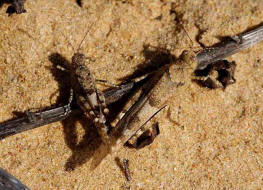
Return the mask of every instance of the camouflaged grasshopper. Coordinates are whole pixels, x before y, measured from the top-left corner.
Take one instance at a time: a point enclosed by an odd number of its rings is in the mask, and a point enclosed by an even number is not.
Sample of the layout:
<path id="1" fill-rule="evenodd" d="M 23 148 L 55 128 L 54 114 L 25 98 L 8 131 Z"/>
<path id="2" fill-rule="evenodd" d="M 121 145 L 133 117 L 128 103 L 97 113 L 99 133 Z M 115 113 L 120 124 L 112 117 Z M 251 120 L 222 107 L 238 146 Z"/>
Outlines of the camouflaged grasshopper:
<path id="1" fill-rule="evenodd" d="M 234 75 L 236 66 L 235 62 L 229 62 L 223 59 L 238 52 L 242 50 L 250 47 L 263 40 L 263 26 L 259 26 L 254 29 L 231 37 L 229 39 L 214 45 L 213 47 L 206 48 L 200 52 L 196 53 L 192 51 L 183 51 L 181 55 L 177 60 L 173 61 L 167 65 L 165 65 L 151 73 L 163 73 L 169 69 L 173 65 L 175 70 L 176 75 L 173 79 L 174 82 L 180 84 L 188 86 L 190 82 L 195 81 L 205 87 L 212 88 L 225 88 L 229 85 L 234 83 L 235 81 Z M 136 137 L 136 133 L 140 128 L 133 130 L 135 136 L 130 134 L 131 138 Z M 123 142 L 126 142 L 133 139 L 125 139 Z M 130 141 L 129 144 L 134 144 L 134 142 Z M 148 95 L 142 94 L 142 97 Z M 122 122 L 121 125 L 126 122 Z M 151 90 L 147 92 L 150 93 Z"/>
<path id="2" fill-rule="evenodd" d="M 71 81 L 71 96 L 69 104 L 70 105 L 73 99 L 73 93 L 75 97 L 77 102 L 77 103 L 83 111 L 84 115 L 91 119 L 96 127 L 100 135 L 103 142 L 107 143 L 108 139 L 108 133 L 111 128 L 110 124 L 107 121 L 105 115 L 109 113 L 109 109 L 106 106 L 106 101 L 104 96 L 102 92 L 96 86 L 96 80 L 92 75 L 89 68 L 85 64 L 88 59 L 83 53 L 79 53 L 80 48 L 85 39 L 95 22 L 93 22 L 86 31 L 85 35 L 79 45 L 77 52 L 74 53 L 71 63 L 66 69 L 69 72 Z"/>
<path id="3" fill-rule="evenodd" d="M 81 108 L 86 116 L 92 119 L 103 141 L 106 142 L 108 141 L 108 133 L 111 127 L 109 123 L 107 123 L 105 114 L 109 114 L 109 110 L 106 106 L 105 98 L 100 90 L 96 88 L 96 82 L 91 74 L 89 69 L 85 65 L 86 59 L 85 54 L 75 53 L 72 58 L 72 64 L 70 76 L 71 76 L 71 84 L 78 104 Z"/>

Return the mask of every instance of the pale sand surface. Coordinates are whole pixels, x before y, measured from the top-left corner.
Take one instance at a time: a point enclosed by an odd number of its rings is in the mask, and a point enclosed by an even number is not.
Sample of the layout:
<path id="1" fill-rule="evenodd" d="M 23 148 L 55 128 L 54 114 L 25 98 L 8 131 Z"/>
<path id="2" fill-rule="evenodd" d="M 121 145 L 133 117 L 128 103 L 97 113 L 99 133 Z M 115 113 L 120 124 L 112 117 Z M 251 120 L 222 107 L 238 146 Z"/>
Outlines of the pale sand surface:
<path id="1" fill-rule="evenodd" d="M 170 84 L 165 75 L 150 100 L 151 106 L 145 106 L 141 113 L 151 113 L 153 107 L 159 108 L 167 103 L 168 107 L 153 120 L 159 121 L 161 133 L 152 145 L 140 150 L 134 150 L 122 148 L 108 155 L 100 161 L 103 154 L 103 148 L 95 150 L 99 145 L 99 141 L 94 134 L 89 133 L 89 124 L 83 119 L 84 127 L 78 123 L 75 129 L 77 135 L 74 139 L 74 126 L 67 122 L 59 122 L 7 138 L 0 142 L 0 166 L 15 176 L 33 190 L 41 189 L 123 189 L 128 186 L 132 189 L 263 189 L 263 183 L 263 69 L 262 43 L 229 58 L 237 63 L 235 78 L 237 82 L 225 89 L 208 90 L 188 81 L 184 78 L 185 85 L 177 88 Z M 63 75 L 54 76 L 50 69 L 53 65 L 49 60 L 48 56 L 53 53 L 58 53 L 70 60 L 74 52 L 70 44 L 76 49 L 89 26 L 96 20 L 80 50 L 95 61 L 89 65 L 96 78 L 104 79 L 118 84 L 118 79 L 132 73 L 145 59 L 142 52 L 144 43 L 168 49 L 177 57 L 183 50 L 198 46 L 195 39 L 199 30 L 205 30 L 201 41 L 208 46 L 220 41 L 216 37 L 237 34 L 263 22 L 263 0 L 245 1 L 226 0 L 196 1 L 170 1 L 140 0 L 92 1 L 84 0 L 84 8 L 79 8 L 74 0 L 28 0 L 25 5 L 27 14 L 7 16 L 5 4 L 0 11 L 0 122 L 13 118 L 13 111 L 23 112 L 28 109 L 48 107 L 57 101 L 59 83 L 55 78 L 60 78 L 60 85 L 65 86 L 68 81 Z M 130 185 L 125 182 L 125 177 L 115 161 L 116 157 L 129 159 L 132 178 Z M 194 42 L 193 46 L 179 24 L 181 22 Z M 177 76 L 171 66 L 170 72 L 172 80 Z"/>

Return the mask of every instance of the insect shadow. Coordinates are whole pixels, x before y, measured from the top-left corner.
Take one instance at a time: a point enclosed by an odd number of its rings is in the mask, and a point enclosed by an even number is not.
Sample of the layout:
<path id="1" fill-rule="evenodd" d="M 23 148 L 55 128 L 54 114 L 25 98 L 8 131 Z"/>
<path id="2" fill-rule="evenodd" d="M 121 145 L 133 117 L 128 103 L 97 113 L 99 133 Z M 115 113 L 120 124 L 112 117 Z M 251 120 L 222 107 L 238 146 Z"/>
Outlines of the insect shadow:
<path id="1" fill-rule="evenodd" d="M 101 142 L 98 134 L 96 130 L 92 125 L 92 122 L 87 118 L 83 117 L 77 116 L 73 116 L 69 117 L 62 121 L 65 142 L 72 152 L 71 156 L 67 161 L 65 165 L 65 170 L 68 171 L 74 170 L 77 166 L 85 163 L 92 155 L 96 148 Z M 54 78 L 58 83 L 58 97 L 56 101 L 57 104 L 67 104 L 68 99 L 70 95 L 70 78 L 68 72 L 57 68 L 59 66 L 66 67 L 71 63 L 61 55 L 57 53 L 54 53 L 49 56 L 49 60 L 53 63 L 53 67 L 49 68 Z M 83 127 L 85 131 L 84 135 L 80 142 L 78 142 L 78 135 L 76 129 L 76 122 L 80 122 Z M 73 106 L 77 106 L 75 102 L 73 102 Z"/>
<path id="2" fill-rule="evenodd" d="M 92 124 L 93 122 L 87 118 L 79 116 L 72 116 L 62 121 L 65 142 L 72 152 L 71 156 L 67 161 L 65 165 L 65 170 L 68 171 L 74 170 L 78 166 L 83 164 L 90 159 L 96 149 L 102 142 L 95 128 Z M 70 95 L 70 88 L 71 90 L 70 82 L 70 78 L 68 72 L 57 68 L 59 66 L 67 68 L 68 65 L 71 64 L 68 60 L 58 53 L 54 53 L 49 56 L 49 60 L 53 63 L 53 67 L 49 68 L 54 78 L 58 83 L 59 90 L 58 95 L 56 102 L 58 104 L 67 104 L 68 98 Z M 83 138 L 78 142 L 78 135 L 76 129 L 76 123 L 79 122 L 83 127 L 85 131 Z M 77 106 L 75 100 L 72 106 Z"/>

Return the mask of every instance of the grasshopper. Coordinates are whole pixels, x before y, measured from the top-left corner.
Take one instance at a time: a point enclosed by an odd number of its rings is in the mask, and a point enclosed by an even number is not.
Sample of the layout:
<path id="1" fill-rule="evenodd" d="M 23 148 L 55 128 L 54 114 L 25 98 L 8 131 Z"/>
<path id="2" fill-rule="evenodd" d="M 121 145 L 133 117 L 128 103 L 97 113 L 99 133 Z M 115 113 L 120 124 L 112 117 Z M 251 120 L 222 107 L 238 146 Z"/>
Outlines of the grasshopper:
<path id="1" fill-rule="evenodd" d="M 104 96 L 102 92 L 96 87 L 96 80 L 92 75 L 89 68 L 85 64 L 88 59 L 83 53 L 79 53 L 81 46 L 89 32 L 95 22 L 93 22 L 89 27 L 86 32 L 82 40 L 79 45 L 77 50 L 72 57 L 71 64 L 66 68 L 69 72 L 71 81 L 71 97 L 69 102 L 69 106 L 73 99 L 73 93 L 75 97 L 78 104 L 82 110 L 84 115 L 91 119 L 96 127 L 100 135 L 103 142 L 107 144 L 108 138 L 108 133 L 111 128 L 110 124 L 106 121 L 106 114 L 110 113 L 106 105 L 106 101 Z"/>
<path id="2" fill-rule="evenodd" d="M 144 85 L 144 89 L 142 93 L 135 103 L 131 107 L 125 114 L 121 120 L 117 124 L 115 128 L 116 130 L 112 132 L 116 138 L 120 138 L 121 145 L 123 142 L 127 145 L 131 145 L 135 148 L 139 148 L 143 147 L 145 142 L 137 146 L 134 139 L 137 138 L 138 140 L 138 135 L 144 134 L 141 130 L 142 126 L 138 126 L 128 130 L 128 124 L 143 105 L 147 101 L 151 94 L 155 85 L 160 79 L 164 73 L 168 72 L 171 67 L 175 70 L 175 75 L 173 78 L 169 78 L 178 86 L 188 86 L 191 82 L 196 81 L 204 81 L 203 86 L 208 87 L 213 84 L 205 84 L 206 80 L 211 81 L 219 86 L 212 86 L 215 88 L 225 88 L 226 86 L 235 82 L 234 76 L 235 66 L 236 66 L 234 62 L 228 62 L 219 60 L 206 65 L 210 67 L 204 77 L 201 73 L 202 69 L 197 70 L 199 62 L 198 58 L 199 58 L 195 52 L 191 51 L 184 50 L 178 59 L 174 59 L 170 60 L 170 62 L 165 64 L 152 72 L 146 74 L 147 76 L 151 75 L 151 78 L 148 83 Z M 149 131 L 151 140 L 152 142 L 155 137 L 159 133 L 157 127 L 151 131 Z M 214 76 L 210 73 L 218 72 L 218 75 Z M 157 113 L 165 107 L 156 112 Z M 208 51 L 206 48 L 204 51 Z M 223 73 L 223 76 L 220 75 Z"/>
<path id="3" fill-rule="evenodd" d="M 175 77 L 173 77 L 173 81 L 178 84 L 183 85 L 188 84 L 193 81 L 197 82 L 205 87 L 212 88 L 226 88 L 226 86 L 234 83 L 235 81 L 234 74 L 236 66 L 235 62 L 229 62 L 223 59 L 255 44 L 262 41 L 263 31 L 263 26 L 260 26 L 252 30 L 231 37 L 227 40 L 217 44 L 213 47 L 207 48 L 197 53 L 192 51 L 188 51 L 184 50 L 181 55 L 177 60 L 171 62 L 167 65 L 161 67 L 152 73 L 163 73 L 173 66 L 176 71 Z M 133 146 L 134 142 L 127 142 L 129 144 Z M 134 129 L 135 134 L 140 128 L 138 130 Z M 133 140 L 131 139 L 124 139 L 127 140 Z"/>
<path id="4" fill-rule="evenodd" d="M 79 53 L 75 53 L 72 58 L 72 65 L 70 74 L 72 87 L 75 94 L 78 105 L 80 106 L 86 116 L 90 117 L 93 121 L 103 141 L 107 143 L 108 137 L 108 133 L 111 127 L 106 121 L 106 116 L 104 115 L 109 113 L 109 109 L 106 107 L 105 98 L 100 90 L 96 88 L 95 80 L 91 74 L 89 69 L 85 66 L 86 58 L 84 54 Z"/>
<path id="5" fill-rule="evenodd" d="M 212 88 L 226 88 L 226 86 L 234 83 L 235 81 L 234 74 L 236 65 L 235 62 L 229 62 L 223 59 L 255 44 L 262 41 L 263 31 L 263 26 L 260 26 L 252 30 L 242 33 L 229 38 L 228 40 L 221 42 L 210 48 L 206 48 L 196 54 L 196 53 L 192 51 L 188 51 L 184 50 L 181 55 L 177 60 L 171 62 L 167 65 L 161 67 L 152 73 L 162 73 L 168 70 L 172 65 L 176 71 L 176 75 L 171 79 L 176 83 L 183 85 L 190 82 L 195 81 L 205 87 Z M 137 130 L 135 128 L 134 132 Z"/>

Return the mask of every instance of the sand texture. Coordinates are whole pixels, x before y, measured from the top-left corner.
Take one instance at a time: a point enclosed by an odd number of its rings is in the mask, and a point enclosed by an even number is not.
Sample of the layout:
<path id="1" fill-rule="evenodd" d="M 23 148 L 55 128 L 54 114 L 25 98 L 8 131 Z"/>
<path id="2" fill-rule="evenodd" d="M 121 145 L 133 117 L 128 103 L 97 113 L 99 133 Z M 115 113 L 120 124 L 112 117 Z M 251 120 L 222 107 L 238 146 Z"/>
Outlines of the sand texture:
<path id="1" fill-rule="evenodd" d="M 169 70 L 170 80 L 166 73 L 158 84 L 149 101 L 141 111 L 142 118 L 164 105 L 169 106 L 152 120 L 159 122 L 161 133 L 151 145 L 139 150 L 121 148 L 105 156 L 105 151 L 89 120 L 78 117 L 55 123 L 6 138 L 0 142 L 0 166 L 16 177 L 33 190 L 62 189 L 66 190 L 107 189 L 247 189 L 263 189 L 263 42 L 230 57 L 228 60 L 237 62 L 235 77 L 237 82 L 224 90 L 220 89 L 210 90 L 190 81 L 184 74 L 178 75 L 172 65 Z M 173 56 L 178 57 L 183 50 L 195 51 L 199 45 L 195 40 L 199 38 L 205 46 L 210 46 L 220 41 L 219 37 L 233 35 L 243 32 L 263 22 L 263 0 L 248 0 L 179 0 L 175 1 L 143 0 L 83 0 L 83 8 L 79 7 L 74 0 L 27 0 L 25 4 L 26 13 L 18 15 L 14 14 L 8 17 L 6 10 L 9 4 L 4 4 L 0 10 L 0 123 L 15 117 L 14 112 L 24 112 L 28 110 L 48 107 L 52 105 L 66 103 L 69 92 L 69 81 L 67 73 L 55 69 L 51 57 L 58 54 L 70 61 L 90 25 L 94 23 L 82 45 L 80 51 L 92 59 L 88 65 L 94 76 L 118 84 L 121 78 L 131 74 L 151 57 L 158 53 L 161 48 L 169 50 Z M 132 181 L 127 183 L 123 172 L 118 165 L 118 159 L 129 159 Z M 149 56 L 144 52 L 147 45 L 155 47 Z M 183 26 L 192 40 L 192 44 L 182 27 Z M 175 85 L 180 81 L 185 85 Z"/>

